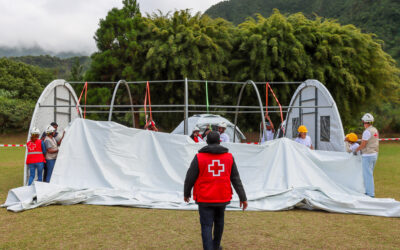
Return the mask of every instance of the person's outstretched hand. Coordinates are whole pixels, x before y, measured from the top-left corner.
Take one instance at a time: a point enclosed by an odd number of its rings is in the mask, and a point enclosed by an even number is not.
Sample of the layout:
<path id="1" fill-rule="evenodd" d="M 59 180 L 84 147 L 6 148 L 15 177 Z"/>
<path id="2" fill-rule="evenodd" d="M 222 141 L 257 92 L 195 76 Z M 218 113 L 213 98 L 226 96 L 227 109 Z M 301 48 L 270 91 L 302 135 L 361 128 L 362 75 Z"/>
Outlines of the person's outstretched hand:
<path id="1" fill-rule="evenodd" d="M 246 201 L 242 201 L 244 202 L 240 202 L 240 207 L 242 207 L 243 212 L 246 208 L 247 209 L 248 206 L 248 202 Z"/>
<path id="2" fill-rule="evenodd" d="M 189 203 L 190 199 L 190 197 L 184 197 L 184 201 L 188 203 Z"/>

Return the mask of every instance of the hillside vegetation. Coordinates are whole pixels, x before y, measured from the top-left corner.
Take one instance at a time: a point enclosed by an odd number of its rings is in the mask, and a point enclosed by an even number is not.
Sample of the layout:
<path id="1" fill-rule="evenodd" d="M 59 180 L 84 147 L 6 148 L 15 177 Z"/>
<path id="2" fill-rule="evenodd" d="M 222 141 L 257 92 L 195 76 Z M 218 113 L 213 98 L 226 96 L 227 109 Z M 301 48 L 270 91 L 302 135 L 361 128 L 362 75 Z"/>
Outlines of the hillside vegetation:
<path id="1" fill-rule="evenodd" d="M 78 79 L 71 79 L 71 72 L 74 67 L 81 67 L 81 75 L 89 68 L 90 62 L 90 57 L 85 56 L 65 58 L 60 58 L 55 56 L 45 55 L 41 55 L 39 56 L 32 56 L 10 57 L 9 59 L 16 61 L 25 63 L 31 65 L 40 67 L 46 69 L 50 71 L 54 74 L 56 78 L 60 79 L 73 80 L 80 80 Z"/>
<path id="2" fill-rule="evenodd" d="M 283 14 L 291 14 L 301 12 L 308 18 L 315 18 L 315 14 L 321 17 L 338 19 L 341 24 L 353 24 L 363 30 L 361 31 L 377 34 L 379 39 L 384 41 L 383 49 L 399 62 L 400 58 L 400 0 L 394 0 L 320 0 L 231 0 L 221 2 L 209 8 L 205 13 L 214 18 L 221 17 L 236 24 L 243 22 L 247 17 L 254 16 L 255 12 L 267 17 L 273 13 L 273 9 L 276 8 Z"/>
<path id="3" fill-rule="evenodd" d="M 95 36 L 98 52 L 92 55 L 92 64 L 86 76 L 88 80 L 114 81 L 120 79 L 146 80 L 167 79 L 184 79 L 182 78 L 244 81 L 250 79 L 257 81 L 301 81 L 305 79 L 317 79 L 325 84 L 337 102 L 344 123 L 347 128 L 359 127 L 359 118 L 366 107 L 370 110 L 372 106 L 378 107 L 385 99 L 398 104 L 399 70 L 390 56 L 382 50 L 381 44 L 370 34 L 363 33 L 356 27 L 349 25 L 344 26 L 334 21 L 319 18 L 310 19 L 301 14 L 283 15 L 277 11 L 267 18 L 260 15 L 236 26 L 220 18 L 213 19 L 206 15 L 192 15 L 187 11 L 177 11 L 169 15 L 153 15 L 144 17 L 140 13 L 136 1 L 126 0 L 122 9 L 112 9 L 100 24 Z M 215 104 L 237 104 L 235 98 L 241 86 L 212 85 L 210 103 Z M 152 89 L 152 95 L 157 96 L 158 104 L 174 104 L 183 100 L 183 90 L 165 83 L 165 87 Z M 189 93 L 190 103 L 204 104 L 205 88 L 201 85 L 192 84 Z M 296 86 L 283 86 L 277 93 L 281 103 L 288 103 Z M 258 116 L 244 114 L 240 126 L 246 129 L 253 124 L 259 124 Z M 131 86 L 135 103 L 143 103 L 144 86 Z M 389 107 L 388 117 L 378 125 L 386 129 L 392 124 L 395 117 L 393 109 Z M 248 92 L 243 105 L 254 105 L 253 93 Z M 127 98 L 123 97 L 118 103 L 127 103 Z M 170 118 L 164 120 L 173 124 L 177 123 Z M 259 92 L 264 92 L 262 85 Z"/>
<path id="4" fill-rule="evenodd" d="M 29 65 L 4 58 L 0 58 L 0 133 L 10 131 L 8 130 L 19 131 L 26 130 L 29 125 L 31 116 L 36 102 L 44 88 L 48 83 L 54 79 L 54 75 L 47 70 L 42 69 L 38 67 Z"/>

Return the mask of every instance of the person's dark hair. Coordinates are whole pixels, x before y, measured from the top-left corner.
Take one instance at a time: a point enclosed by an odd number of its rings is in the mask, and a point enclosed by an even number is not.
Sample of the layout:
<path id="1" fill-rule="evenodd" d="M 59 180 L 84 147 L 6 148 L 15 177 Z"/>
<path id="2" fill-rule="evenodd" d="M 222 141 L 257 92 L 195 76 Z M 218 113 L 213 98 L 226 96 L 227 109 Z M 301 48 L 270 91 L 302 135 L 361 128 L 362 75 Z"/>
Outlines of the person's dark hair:
<path id="1" fill-rule="evenodd" d="M 53 122 L 49 125 L 53 126 L 57 126 L 58 128 L 58 124 L 55 122 Z"/>
<path id="2" fill-rule="evenodd" d="M 220 137 L 219 133 L 215 131 L 211 131 L 207 136 L 207 144 L 220 144 Z"/>

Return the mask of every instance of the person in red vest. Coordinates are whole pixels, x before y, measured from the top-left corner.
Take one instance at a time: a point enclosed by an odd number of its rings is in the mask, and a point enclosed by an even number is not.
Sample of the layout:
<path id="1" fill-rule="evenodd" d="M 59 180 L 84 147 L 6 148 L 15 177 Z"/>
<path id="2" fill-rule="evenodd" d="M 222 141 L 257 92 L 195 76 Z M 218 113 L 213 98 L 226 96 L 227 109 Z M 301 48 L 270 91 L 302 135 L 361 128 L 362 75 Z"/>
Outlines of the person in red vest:
<path id="1" fill-rule="evenodd" d="M 228 153 L 228 149 L 220 145 L 220 136 L 218 132 L 212 131 L 207 136 L 207 146 L 200 149 L 198 154 L 194 158 L 187 172 L 184 184 L 184 201 L 189 203 L 191 195 L 191 191 L 194 185 L 193 198 L 198 205 L 199 209 L 202 239 L 204 249 L 221 249 L 220 245 L 222 237 L 224 225 L 224 213 L 226 206 L 230 203 L 232 196 L 232 191 L 231 182 L 240 200 L 240 206 L 245 210 L 248 205 L 246 195 L 240 178 L 239 173 L 232 154 Z M 214 225 L 214 235 L 212 235 L 212 231 Z"/>
<path id="2" fill-rule="evenodd" d="M 42 181 L 42 172 L 44 167 L 45 157 L 44 158 L 45 148 L 44 143 L 43 141 L 39 139 L 40 132 L 37 128 L 33 128 L 31 131 L 31 140 L 27 142 L 26 146 L 27 148 L 27 156 L 26 163 L 28 166 L 30 173 L 28 184 L 30 186 L 35 178 L 35 173 L 37 169 L 38 178 L 38 181 Z"/>
<path id="3" fill-rule="evenodd" d="M 154 121 L 150 118 L 148 122 L 146 124 L 144 128 L 144 129 L 152 131 L 158 132 L 158 130 L 156 126 Z"/>
<path id="4" fill-rule="evenodd" d="M 192 132 L 191 136 L 190 137 L 197 143 L 199 142 L 203 142 L 203 138 L 201 134 L 200 133 L 200 129 L 197 127 L 195 127 Z"/>

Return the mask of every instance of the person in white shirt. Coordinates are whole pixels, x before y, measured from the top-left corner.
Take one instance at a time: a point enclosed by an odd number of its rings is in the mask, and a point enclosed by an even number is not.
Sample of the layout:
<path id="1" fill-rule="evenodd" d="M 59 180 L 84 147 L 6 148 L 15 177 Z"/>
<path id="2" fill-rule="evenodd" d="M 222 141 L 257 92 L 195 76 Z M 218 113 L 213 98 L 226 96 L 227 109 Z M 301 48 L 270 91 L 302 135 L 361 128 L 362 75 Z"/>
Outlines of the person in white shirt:
<path id="1" fill-rule="evenodd" d="M 379 133 L 377 129 L 372 125 L 374 121 L 374 117 L 371 114 L 367 113 L 362 117 L 362 119 L 365 130 L 362 135 L 362 139 L 361 144 L 356 150 L 356 152 L 361 151 L 362 153 L 362 161 L 363 175 L 366 192 L 366 196 L 367 195 L 371 197 L 375 197 L 374 186 L 374 182 L 373 173 L 375 165 L 377 161 L 379 149 Z"/>
<path id="2" fill-rule="evenodd" d="M 265 135 L 263 132 L 263 136 L 261 140 L 261 143 L 263 143 L 267 141 L 270 141 L 274 139 L 274 132 L 275 134 L 274 126 L 269 116 L 267 114 L 266 116 L 266 120 L 267 118 L 268 122 L 266 122 L 266 131 Z"/>
<path id="3" fill-rule="evenodd" d="M 218 131 L 220 134 L 220 142 L 230 142 L 230 138 L 229 137 L 225 132 L 226 128 L 227 128 L 227 124 L 224 122 L 222 122 L 218 124 Z"/>
<path id="4" fill-rule="evenodd" d="M 345 140 L 346 151 L 350 153 L 357 154 L 356 150 L 359 146 L 358 142 L 357 144 L 358 138 L 358 137 L 355 133 L 351 133 L 346 135 Z"/>
<path id="5" fill-rule="evenodd" d="M 299 132 L 298 136 L 295 140 L 295 141 L 308 147 L 311 149 L 314 149 L 312 145 L 312 141 L 310 137 L 310 136 L 307 135 L 308 130 L 307 130 L 306 126 L 302 125 L 300 127 L 299 125 L 298 132 Z"/>

